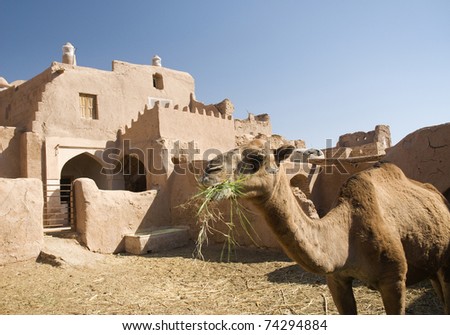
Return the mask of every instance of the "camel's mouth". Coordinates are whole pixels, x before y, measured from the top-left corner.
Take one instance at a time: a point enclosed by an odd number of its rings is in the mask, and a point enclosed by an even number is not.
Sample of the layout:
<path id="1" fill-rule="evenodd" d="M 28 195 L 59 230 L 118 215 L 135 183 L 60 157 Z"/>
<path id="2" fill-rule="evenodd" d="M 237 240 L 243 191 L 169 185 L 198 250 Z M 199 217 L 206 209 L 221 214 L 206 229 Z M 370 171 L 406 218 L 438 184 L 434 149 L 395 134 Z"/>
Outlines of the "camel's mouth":
<path id="1" fill-rule="evenodd" d="M 199 184 L 204 188 L 214 187 L 224 182 L 222 182 L 211 176 L 207 174 L 203 174 L 198 180 Z"/>
<path id="2" fill-rule="evenodd" d="M 246 209 L 239 203 L 238 199 L 245 196 L 244 191 L 244 183 L 245 177 L 238 178 L 237 180 L 228 180 L 218 181 L 214 178 L 214 174 L 210 180 L 208 173 L 201 177 L 199 192 L 191 198 L 188 202 L 195 206 L 197 212 L 196 215 L 200 228 L 196 243 L 196 253 L 198 257 L 202 258 L 202 247 L 204 243 L 208 241 L 208 235 L 212 233 L 219 233 L 225 237 L 229 252 L 228 257 L 230 257 L 230 248 L 236 244 L 234 235 L 237 222 L 252 240 L 256 234 L 250 222 L 245 215 Z M 223 200 L 227 200 L 229 204 L 229 209 L 223 212 L 223 207 L 218 204 Z M 224 219 L 229 215 L 228 219 Z"/>
<path id="3" fill-rule="evenodd" d="M 242 191 L 243 187 L 242 183 L 243 179 L 241 178 L 235 181 L 227 180 L 219 181 L 214 178 L 210 178 L 208 175 L 204 175 L 201 179 L 200 183 L 202 187 L 201 191 L 195 196 L 203 196 L 210 201 L 219 201 L 223 199 L 237 198 L 244 196 Z"/>

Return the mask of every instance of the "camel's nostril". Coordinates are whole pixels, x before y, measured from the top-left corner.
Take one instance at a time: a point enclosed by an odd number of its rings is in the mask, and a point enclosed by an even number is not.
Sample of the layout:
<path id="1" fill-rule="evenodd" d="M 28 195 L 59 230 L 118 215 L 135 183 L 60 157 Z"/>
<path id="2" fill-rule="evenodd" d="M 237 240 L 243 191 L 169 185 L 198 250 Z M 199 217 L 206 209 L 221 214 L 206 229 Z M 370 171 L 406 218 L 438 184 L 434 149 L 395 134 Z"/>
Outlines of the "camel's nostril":
<path id="1" fill-rule="evenodd" d="M 210 181 L 209 180 L 208 176 L 204 175 L 201 177 L 200 177 L 199 181 L 200 183 L 205 185 L 206 184 Z"/>

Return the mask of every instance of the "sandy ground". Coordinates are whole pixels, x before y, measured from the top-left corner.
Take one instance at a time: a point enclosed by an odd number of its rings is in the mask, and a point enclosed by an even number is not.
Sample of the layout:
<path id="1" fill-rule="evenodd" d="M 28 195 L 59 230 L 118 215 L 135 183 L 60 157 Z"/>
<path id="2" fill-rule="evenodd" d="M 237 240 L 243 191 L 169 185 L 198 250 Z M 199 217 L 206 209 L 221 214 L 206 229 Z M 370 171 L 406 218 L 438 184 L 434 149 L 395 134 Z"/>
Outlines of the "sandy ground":
<path id="1" fill-rule="evenodd" d="M 338 314 L 323 278 L 305 272 L 280 252 L 250 248 L 239 248 L 232 262 L 220 262 L 221 246 L 209 246 L 204 249 L 205 261 L 192 258 L 193 245 L 162 253 L 137 256 L 123 254 L 113 255 L 101 255 L 90 252 L 80 246 L 72 239 L 46 237 L 44 255 L 41 259 L 0 266 L 0 314 L 193 314 Z M 442 314 L 442 307 L 428 282 L 408 289 L 407 300 L 407 314 Z M 354 290 L 360 314 L 383 314 L 384 310 L 378 293 L 356 284 Z"/>

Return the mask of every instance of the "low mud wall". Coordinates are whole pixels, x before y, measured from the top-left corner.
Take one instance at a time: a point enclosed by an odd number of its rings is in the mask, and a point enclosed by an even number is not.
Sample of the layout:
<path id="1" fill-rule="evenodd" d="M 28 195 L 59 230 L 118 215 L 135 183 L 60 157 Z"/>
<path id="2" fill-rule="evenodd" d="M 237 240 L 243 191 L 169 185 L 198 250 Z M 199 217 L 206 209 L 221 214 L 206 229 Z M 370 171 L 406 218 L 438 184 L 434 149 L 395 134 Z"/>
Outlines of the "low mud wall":
<path id="1" fill-rule="evenodd" d="M 154 208 L 155 200 L 158 195 L 158 191 L 154 190 L 136 193 L 128 191 L 109 191 L 99 190 L 95 183 L 92 179 L 84 178 L 76 179 L 74 183 L 76 218 L 76 229 L 80 236 L 80 240 L 89 250 L 102 253 L 116 253 L 125 251 L 124 235 L 131 234 L 137 231 L 147 229 L 156 224 L 150 217 L 159 218 L 158 209 Z"/>
<path id="2" fill-rule="evenodd" d="M 43 245 L 43 189 L 42 182 L 37 179 L 28 179 L 24 178 L 16 179 L 0 178 L 0 265 L 20 261 L 36 258 L 39 254 Z"/>

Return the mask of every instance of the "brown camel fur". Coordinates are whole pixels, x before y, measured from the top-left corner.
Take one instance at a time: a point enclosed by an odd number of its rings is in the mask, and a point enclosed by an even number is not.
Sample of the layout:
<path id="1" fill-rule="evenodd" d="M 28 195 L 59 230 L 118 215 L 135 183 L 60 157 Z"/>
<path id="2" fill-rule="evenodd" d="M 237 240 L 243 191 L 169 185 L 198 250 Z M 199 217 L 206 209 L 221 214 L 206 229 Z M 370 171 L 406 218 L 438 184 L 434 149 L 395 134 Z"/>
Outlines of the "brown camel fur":
<path id="1" fill-rule="evenodd" d="M 446 313 L 450 314 L 450 213 L 448 204 L 444 198 L 432 185 L 424 184 L 408 179 L 397 166 L 387 163 L 379 163 L 370 169 L 351 176 L 342 189 L 334 207 L 324 218 L 311 219 L 301 209 L 293 195 L 281 161 L 289 156 L 294 147 L 282 147 L 272 152 L 264 149 L 263 143 L 256 141 L 245 147 L 228 152 L 209 161 L 201 181 L 206 187 L 228 180 L 236 180 L 245 176 L 243 183 L 245 197 L 251 200 L 259 209 L 277 237 L 285 252 L 305 270 L 325 276 L 334 301 L 340 314 L 357 314 L 357 309 L 352 287 L 352 280 L 358 279 L 380 292 L 387 314 L 405 314 L 405 286 L 430 278 L 434 288 L 444 304 Z"/>

